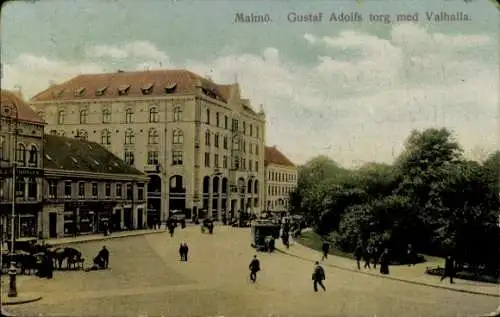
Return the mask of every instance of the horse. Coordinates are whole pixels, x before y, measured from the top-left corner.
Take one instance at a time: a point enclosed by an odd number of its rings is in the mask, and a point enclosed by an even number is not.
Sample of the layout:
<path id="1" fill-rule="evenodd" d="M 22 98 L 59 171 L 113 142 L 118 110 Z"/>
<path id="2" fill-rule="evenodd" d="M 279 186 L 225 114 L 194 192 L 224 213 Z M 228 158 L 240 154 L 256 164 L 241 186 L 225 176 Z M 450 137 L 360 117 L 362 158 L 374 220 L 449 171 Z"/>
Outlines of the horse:
<path id="1" fill-rule="evenodd" d="M 59 247 L 61 248 L 56 248 L 48 251 L 52 253 L 52 257 L 55 261 L 55 265 L 54 266 L 59 268 L 60 269 L 62 268 L 62 264 L 65 258 L 67 262 L 67 266 L 68 270 L 70 268 L 70 264 L 74 264 L 80 260 L 82 255 L 81 252 L 76 249 L 69 247 Z"/>

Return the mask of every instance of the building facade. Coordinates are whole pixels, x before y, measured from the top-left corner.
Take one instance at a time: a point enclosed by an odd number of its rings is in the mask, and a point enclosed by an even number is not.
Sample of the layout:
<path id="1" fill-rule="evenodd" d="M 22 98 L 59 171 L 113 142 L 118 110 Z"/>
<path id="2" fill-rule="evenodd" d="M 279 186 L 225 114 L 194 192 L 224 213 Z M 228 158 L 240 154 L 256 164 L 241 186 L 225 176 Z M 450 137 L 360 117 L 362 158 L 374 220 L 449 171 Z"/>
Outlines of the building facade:
<path id="1" fill-rule="evenodd" d="M 163 70 L 159 71 L 123 72 L 78 76 L 62 84 L 53 86 L 32 98 L 31 104 L 45 120 L 47 133 L 95 141 L 149 176 L 148 217 L 166 219 L 172 210 L 191 211 L 201 217 L 206 213 L 215 218 L 221 219 L 223 212 L 229 217 L 235 216 L 238 211 L 261 212 L 264 202 L 264 162 L 265 116 L 264 111 L 255 112 L 247 99 L 241 98 L 238 84 L 221 85 L 186 70 Z"/>
<path id="2" fill-rule="evenodd" d="M 276 146 L 272 147 L 266 147 L 265 153 L 266 193 L 266 211 L 279 212 L 287 212 L 289 207 L 289 194 L 297 188 L 297 167 L 283 154 L 279 150 Z"/>
<path id="3" fill-rule="evenodd" d="M 14 92 L 1 90 L 0 121 L 0 230 L 2 239 L 9 239 L 12 234 L 12 223 L 14 223 L 14 237 L 33 237 L 37 236 L 38 225 L 42 217 L 42 191 L 43 161 L 42 157 L 43 149 L 43 138 L 44 124 L 42 119 L 22 100 L 22 96 Z M 11 220 L 14 213 L 14 221 Z"/>
<path id="4" fill-rule="evenodd" d="M 147 217 L 146 213 L 147 203 L 147 183 L 149 179 L 145 174 L 128 165 L 122 160 L 97 143 L 52 135 L 46 135 L 44 139 L 44 185 L 43 189 L 44 199 L 43 214 L 39 228 L 45 238 L 57 238 L 65 236 L 102 232 L 105 226 L 113 231 L 132 229 L 138 229 L 146 227 Z"/>

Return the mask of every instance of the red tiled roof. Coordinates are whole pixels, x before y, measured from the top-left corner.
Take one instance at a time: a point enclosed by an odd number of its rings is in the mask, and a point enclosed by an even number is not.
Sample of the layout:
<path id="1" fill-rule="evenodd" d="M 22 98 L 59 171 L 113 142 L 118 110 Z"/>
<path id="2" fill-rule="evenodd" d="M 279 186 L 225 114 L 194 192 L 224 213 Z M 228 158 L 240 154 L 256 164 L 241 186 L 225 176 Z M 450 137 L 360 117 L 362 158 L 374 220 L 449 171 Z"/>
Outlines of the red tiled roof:
<path id="1" fill-rule="evenodd" d="M 226 102 L 230 96 L 231 88 L 232 85 L 220 85 L 187 70 L 152 70 L 150 71 L 133 71 L 129 72 L 121 71 L 114 73 L 90 74 L 85 74 L 79 75 L 61 84 L 53 86 L 41 92 L 33 97 L 30 101 L 74 100 L 85 99 L 116 98 L 120 97 L 119 90 L 126 86 L 130 87 L 128 91 L 123 97 L 152 97 L 167 96 L 170 94 L 194 94 L 205 89 L 214 93 L 217 99 Z M 151 92 L 144 94 L 143 91 L 148 89 L 151 88 Z M 171 88 L 168 94 L 166 88 Z M 81 94 L 76 93 L 81 90 Z"/>
<path id="2" fill-rule="evenodd" d="M 272 146 L 274 147 L 266 147 L 265 150 L 265 158 L 264 162 L 266 166 L 269 164 L 273 164 L 286 166 L 295 167 L 295 163 L 294 165 L 284 154 L 282 154 L 276 146 Z"/>
<path id="3" fill-rule="evenodd" d="M 16 108 L 17 110 L 17 116 L 18 120 L 23 121 L 29 122 L 33 123 L 44 124 L 44 120 L 38 116 L 36 112 L 24 101 L 16 95 L 16 93 L 6 90 L 1 90 L 1 103 L 0 116 L 14 118 L 16 118 Z"/>

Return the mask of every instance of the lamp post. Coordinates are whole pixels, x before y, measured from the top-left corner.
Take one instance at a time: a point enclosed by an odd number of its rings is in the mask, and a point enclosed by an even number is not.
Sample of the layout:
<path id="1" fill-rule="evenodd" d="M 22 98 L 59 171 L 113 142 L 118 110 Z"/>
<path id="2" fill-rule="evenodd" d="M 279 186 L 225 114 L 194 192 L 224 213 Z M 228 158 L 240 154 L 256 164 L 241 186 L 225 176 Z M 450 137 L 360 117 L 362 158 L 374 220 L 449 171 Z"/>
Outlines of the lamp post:
<path id="1" fill-rule="evenodd" d="M 17 271 L 15 261 L 13 261 L 13 257 L 15 250 L 15 218 L 16 196 L 16 158 L 17 151 L 16 147 L 17 145 L 18 123 L 19 122 L 18 111 L 16 105 L 12 103 L 2 104 L 0 114 L 0 124 L 3 116 L 9 123 L 8 128 L 11 139 L 10 141 L 11 149 L 10 157 L 12 173 L 11 211 L 11 249 L 10 247 L 11 258 L 10 267 L 8 272 L 9 276 L 9 284 L 8 297 L 17 297 L 16 275 Z"/>

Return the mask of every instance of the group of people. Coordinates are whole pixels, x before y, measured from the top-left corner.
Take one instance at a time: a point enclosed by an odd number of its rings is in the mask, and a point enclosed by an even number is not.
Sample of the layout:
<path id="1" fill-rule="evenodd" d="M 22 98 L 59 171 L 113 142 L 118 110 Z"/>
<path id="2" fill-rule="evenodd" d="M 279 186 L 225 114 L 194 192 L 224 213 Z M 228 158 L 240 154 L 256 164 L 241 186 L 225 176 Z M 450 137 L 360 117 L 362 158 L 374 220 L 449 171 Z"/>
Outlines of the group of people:
<path id="1" fill-rule="evenodd" d="M 187 262 L 188 260 L 188 256 L 189 248 L 186 242 L 182 242 L 180 245 L 179 249 L 180 261 L 183 262 Z"/>

